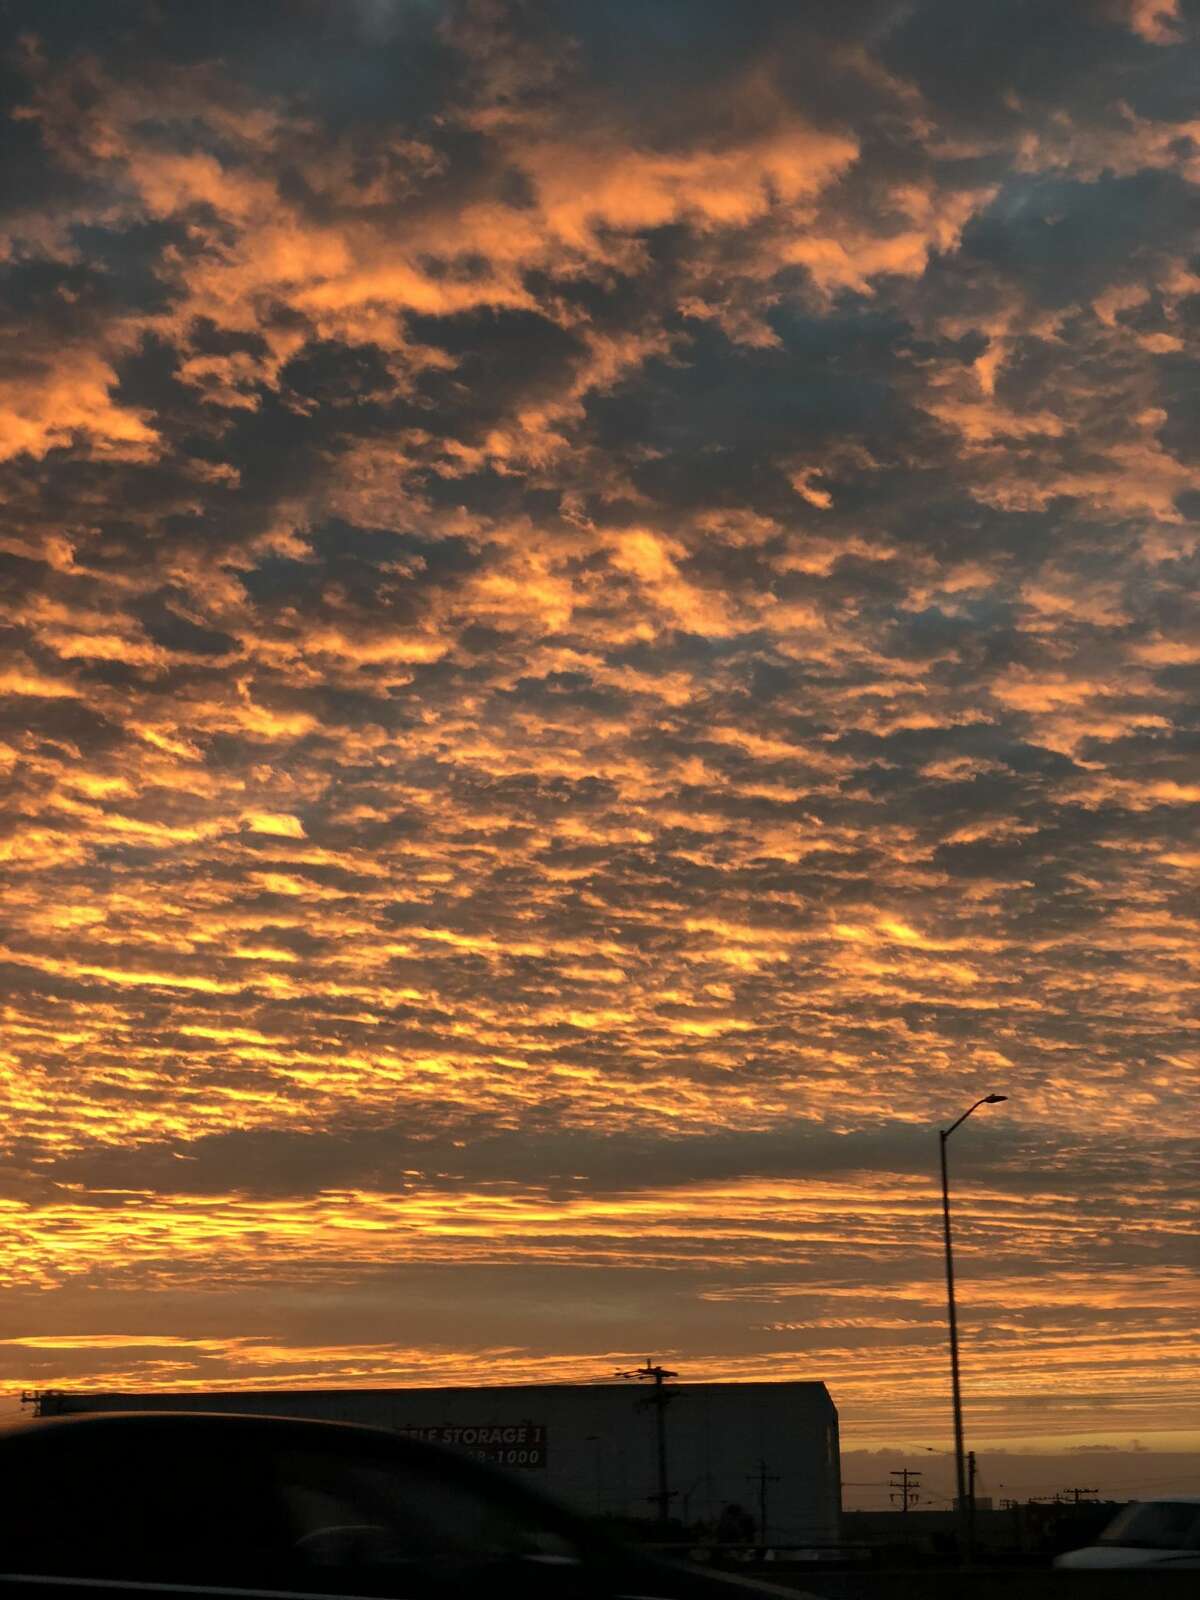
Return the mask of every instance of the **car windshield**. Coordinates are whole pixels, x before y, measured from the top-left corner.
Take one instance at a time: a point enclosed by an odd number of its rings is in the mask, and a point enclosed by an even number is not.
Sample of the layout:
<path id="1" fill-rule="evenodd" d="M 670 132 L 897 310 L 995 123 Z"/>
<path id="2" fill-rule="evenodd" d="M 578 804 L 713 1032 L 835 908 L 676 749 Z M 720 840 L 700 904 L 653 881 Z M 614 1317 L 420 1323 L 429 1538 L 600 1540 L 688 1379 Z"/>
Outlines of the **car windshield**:
<path id="1" fill-rule="evenodd" d="M 426 1462 L 379 1461 L 299 1448 L 280 1454 L 271 1474 L 281 1493 L 291 1531 L 292 1558 L 305 1566 L 372 1568 L 422 1561 L 430 1571 L 517 1561 L 577 1565 L 580 1552 L 565 1538 L 530 1512 L 446 1474 L 433 1472 Z"/>
<path id="2" fill-rule="evenodd" d="M 1134 1502 L 1124 1509 L 1106 1529 L 1100 1540 L 1101 1544 L 1166 1549 L 1200 1548 L 1200 1504 L 1176 1501 Z"/>

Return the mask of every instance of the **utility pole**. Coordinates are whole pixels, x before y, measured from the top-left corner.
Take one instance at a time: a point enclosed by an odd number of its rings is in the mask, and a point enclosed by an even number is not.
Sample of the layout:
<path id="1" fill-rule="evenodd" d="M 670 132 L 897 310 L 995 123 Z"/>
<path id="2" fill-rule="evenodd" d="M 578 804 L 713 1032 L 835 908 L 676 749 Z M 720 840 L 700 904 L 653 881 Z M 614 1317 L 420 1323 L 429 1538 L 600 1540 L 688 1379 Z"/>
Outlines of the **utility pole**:
<path id="1" fill-rule="evenodd" d="M 920 1471 L 904 1468 L 892 1469 L 889 1487 L 891 1491 L 889 1498 L 894 1504 L 899 1498 L 902 1514 L 906 1514 L 911 1506 L 919 1502 L 918 1486 L 922 1475 Z"/>
<path id="2" fill-rule="evenodd" d="M 653 1390 L 640 1404 L 655 1408 L 658 1481 L 658 1492 L 647 1497 L 657 1505 L 657 1520 L 661 1523 L 668 1521 L 669 1503 L 674 1494 L 668 1487 L 665 1417 L 666 1406 L 678 1395 L 678 1390 L 669 1390 L 665 1387 L 666 1381 L 679 1376 L 676 1372 L 654 1364 L 648 1356 L 643 1367 L 617 1373 L 619 1377 L 653 1380 Z"/>
<path id="3" fill-rule="evenodd" d="M 759 1514 L 760 1543 L 765 1546 L 768 1542 L 767 1497 L 767 1484 L 782 1481 L 778 1475 L 769 1475 L 767 1464 L 764 1458 L 760 1458 L 757 1472 L 747 1476 L 749 1481 L 758 1483 L 759 1493 Z"/>
<path id="4" fill-rule="evenodd" d="M 975 1452 L 971 1449 L 967 1454 L 967 1503 L 968 1549 L 974 1552 L 976 1529 L 976 1487 L 977 1469 Z"/>
<path id="5" fill-rule="evenodd" d="M 697 1488 L 706 1481 L 709 1475 L 703 1473 L 700 1477 L 696 1478 L 688 1488 L 682 1492 L 682 1515 L 685 1526 L 690 1524 L 690 1506 L 692 1496 Z"/>

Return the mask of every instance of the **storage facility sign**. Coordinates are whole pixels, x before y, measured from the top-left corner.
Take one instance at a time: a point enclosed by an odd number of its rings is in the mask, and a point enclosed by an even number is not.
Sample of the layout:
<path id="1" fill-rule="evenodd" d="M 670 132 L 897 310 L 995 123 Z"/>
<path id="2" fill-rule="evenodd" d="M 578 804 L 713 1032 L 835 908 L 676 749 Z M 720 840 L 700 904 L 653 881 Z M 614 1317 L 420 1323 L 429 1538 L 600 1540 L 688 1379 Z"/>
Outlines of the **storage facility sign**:
<path id="1" fill-rule="evenodd" d="M 407 1436 L 464 1451 L 474 1458 L 492 1465 L 512 1468 L 541 1469 L 546 1468 L 547 1432 L 545 1425 L 527 1421 L 515 1424 L 445 1424 L 428 1426 L 406 1425 L 399 1430 Z"/>

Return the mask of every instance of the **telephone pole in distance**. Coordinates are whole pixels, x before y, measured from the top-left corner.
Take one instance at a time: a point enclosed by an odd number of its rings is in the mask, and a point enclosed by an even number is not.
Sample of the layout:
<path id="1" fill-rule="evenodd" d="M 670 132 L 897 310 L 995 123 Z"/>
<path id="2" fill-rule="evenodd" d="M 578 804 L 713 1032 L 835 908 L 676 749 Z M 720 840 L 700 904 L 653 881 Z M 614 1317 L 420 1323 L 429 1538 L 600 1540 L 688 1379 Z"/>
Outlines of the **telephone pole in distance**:
<path id="1" fill-rule="evenodd" d="M 668 1482 L 665 1413 L 667 1405 L 677 1396 L 679 1390 L 670 1390 L 665 1387 L 666 1382 L 678 1376 L 676 1372 L 655 1364 L 647 1357 L 645 1366 L 635 1369 L 618 1372 L 619 1377 L 653 1380 L 653 1391 L 642 1400 L 641 1404 L 653 1407 L 656 1413 L 656 1442 L 658 1491 L 647 1498 L 657 1505 L 657 1520 L 661 1523 L 667 1522 L 669 1517 L 669 1503 L 675 1492 L 668 1488 Z"/>
<path id="2" fill-rule="evenodd" d="M 892 1469 L 889 1487 L 891 1491 L 889 1498 L 893 1503 L 899 1500 L 902 1514 L 906 1514 L 912 1506 L 919 1502 L 918 1486 L 922 1475 L 920 1471 L 903 1467 L 899 1469 Z"/>
<path id="3" fill-rule="evenodd" d="M 757 1472 L 748 1476 L 748 1481 L 757 1483 L 759 1491 L 759 1531 L 761 1544 L 766 1545 L 768 1541 L 767 1495 L 767 1484 L 781 1482 L 779 1475 L 768 1474 L 768 1467 L 765 1458 L 760 1458 Z"/>

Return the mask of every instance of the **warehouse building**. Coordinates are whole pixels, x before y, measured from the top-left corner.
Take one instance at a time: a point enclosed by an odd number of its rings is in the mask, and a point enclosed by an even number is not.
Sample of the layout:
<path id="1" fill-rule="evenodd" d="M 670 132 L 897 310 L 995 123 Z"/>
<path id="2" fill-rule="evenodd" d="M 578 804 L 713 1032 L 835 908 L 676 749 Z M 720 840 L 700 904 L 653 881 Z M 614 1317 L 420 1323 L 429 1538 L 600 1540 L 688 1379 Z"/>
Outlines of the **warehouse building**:
<path id="1" fill-rule="evenodd" d="M 781 1546 L 834 1543 L 839 1535 L 841 1485 L 837 1412 L 822 1382 L 700 1383 L 656 1386 L 652 1382 L 585 1385 L 178 1393 L 42 1393 L 35 1400 L 43 1415 L 99 1410 L 197 1410 L 268 1414 L 364 1423 L 434 1440 L 515 1473 L 580 1511 L 603 1516 L 653 1519 L 660 1508 L 659 1405 L 671 1517 L 688 1525 L 734 1528 L 738 1520 L 728 1508 L 741 1506 L 748 1514 L 743 1536 Z"/>

